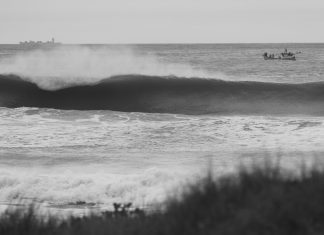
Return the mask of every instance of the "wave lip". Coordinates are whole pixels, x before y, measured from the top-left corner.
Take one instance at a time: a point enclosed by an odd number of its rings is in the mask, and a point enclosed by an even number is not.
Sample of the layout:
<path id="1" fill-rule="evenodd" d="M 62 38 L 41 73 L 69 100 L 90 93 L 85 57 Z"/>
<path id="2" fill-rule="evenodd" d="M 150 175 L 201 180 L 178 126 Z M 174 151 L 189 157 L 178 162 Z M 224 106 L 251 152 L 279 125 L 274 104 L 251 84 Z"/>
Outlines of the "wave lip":
<path id="1" fill-rule="evenodd" d="M 242 82 L 211 79 L 153 76 L 135 75 L 123 75 L 110 77 L 94 84 L 77 85 L 57 90 L 45 90 L 40 88 L 35 84 L 15 75 L 0 75 L 0 106 L 12 108 L 23 107 L 53 108 L 58 109 L 91 110 L 109 110 L 129 112 L 147 112 L 193 114 L 290 114 L 324 115 L 324 83 L 312 83 L 296 84 L 241 81 Z"/>

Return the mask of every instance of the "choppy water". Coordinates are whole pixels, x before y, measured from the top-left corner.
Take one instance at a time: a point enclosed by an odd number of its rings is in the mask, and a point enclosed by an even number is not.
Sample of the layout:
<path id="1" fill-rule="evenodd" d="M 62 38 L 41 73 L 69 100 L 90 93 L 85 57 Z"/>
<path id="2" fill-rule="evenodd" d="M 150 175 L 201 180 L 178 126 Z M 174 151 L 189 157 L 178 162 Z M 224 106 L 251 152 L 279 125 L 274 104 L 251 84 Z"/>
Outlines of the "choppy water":
<path id="1" fill-rule="evenodd" d="M 140 206 L 163 201 L 172 190 L 185 182 L 193 180 L 205 175 L 211 161 L 216 175 L 233 171 L 240 163 L 263 159 L 274 159 L 280 155 L 283 164 L 291 165 L 323 156 L 324 148 L 323 96 L 320 88 L 324 81 L 324 44 L 276 44 L 230 45 L 139 45 L 123 46 L 65 46 L 58 49 L 30 50 L 8 45 L 0 45 L 0 73 L 2 81 L 13 79 L 8 74 L 19 76 L 15 85 L 6 82 L 0 90 L 0 102 L 4 107 L 0 108 L 0 199 L 4 205 L 15 199 L 33 200 L 47 203 L 49 207 L 72 208 L 71 203 L 78 201 L 94 202 L 101 208 L 109 207 L 114 202 L 132 202 Z M 71 94 L 75 86 L 100 82 L 101 79 L 108 79 L 107 87 L 116 86 L 108 93 L 119 91 L 114 96 L 96 97 L 95 103 L 109 103 L 110 107 L 100 110 L 75 110 L 87 101 L 77 101 Z M 264 51 L 279 52 L 286 47 L 292 51 L 302 51 L 297 56 L 297 61 L 264 61 L 261 55 Z M 207 89 L 204 85 L 188 86 L 187 77 L 195 81 L 205 78 L 213 80 L 232 81 L 234 85 Z M 24 80 L 37 85 L 41 96 L 34 97 L 34 103 L 27 102 L 35 92 L 26 92 Z M 127 85 L 132 79 L 140 79 L 133 74 L 150 76 L 149 83 L 135 83 L 136 87 Z M 160 81 L 154 79 L 178 80 L 176 88 L 168 83 L 151 87 Z M 53 103 L 67 103 L 70 108 L 58 109 L 53 108 Z M 150 107 L 149 112 L 134 112 L 134 106 L 141 108 Z M 96 93 L 89 94 L 91 86 L 82 91 L 86 97 L 94 97 Z M 132 75 L 119 84 L 118 75 Z M 266 82 L 255 87 L 251 81 Z M 250 108 L 258 105 L 264 107 L 256 111 Z M 237 81 L 247 81 L 244 86 Z M 244 99 L 244 109 L 239 101 Z M 280 108 L 287 112 L 275 112 Z"/>

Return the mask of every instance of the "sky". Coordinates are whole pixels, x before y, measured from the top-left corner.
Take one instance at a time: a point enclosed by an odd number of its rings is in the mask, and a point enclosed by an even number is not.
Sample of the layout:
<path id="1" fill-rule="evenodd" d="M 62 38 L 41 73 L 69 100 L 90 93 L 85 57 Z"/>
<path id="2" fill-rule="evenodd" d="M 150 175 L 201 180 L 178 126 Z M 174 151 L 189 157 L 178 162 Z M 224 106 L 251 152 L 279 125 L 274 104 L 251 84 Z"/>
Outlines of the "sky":
<path id="1" fill-rule="evenodd" d="M 65 43 L 234 43 L 299 42 L 324 42 L 324 0 L 50 0 L 0 0 L 0 43 L 16 43 L 27 40 L 43 41 L 50 40 L 53 36 L 58 41 Z"/>

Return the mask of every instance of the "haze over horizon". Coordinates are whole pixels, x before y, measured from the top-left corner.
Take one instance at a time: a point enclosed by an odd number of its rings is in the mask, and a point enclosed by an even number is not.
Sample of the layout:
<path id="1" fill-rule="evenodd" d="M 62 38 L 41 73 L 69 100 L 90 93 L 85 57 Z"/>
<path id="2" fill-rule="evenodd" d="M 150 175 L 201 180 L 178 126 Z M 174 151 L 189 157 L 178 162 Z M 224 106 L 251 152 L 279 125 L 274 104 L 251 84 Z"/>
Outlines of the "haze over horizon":
<path id="1" fill-rule="evenodd" d="M 55 1 L 41 0 L 20 1 L 16 0 L 1 0 L 0 17 L 1 44 L 30 40 L 40 41 L 46 41 L 54 37 L 59 41 L 65 43 L 213 43 L 268 43 L 291 42 L 324 42 L 324 34 L 322 30 L 324 19 L 324 2 L 320 0 L 274 0 L 270 1 L 262 0 L 248 0 L 244 1 L 234 0 L 205 0 L 201 1 L 189 0 L 167 0 L 163 1 L 151 0 L 137 0 L 133 1 L 121 0 L 91 0 L 71 0 L 67 1 L 59 0 Z"/>

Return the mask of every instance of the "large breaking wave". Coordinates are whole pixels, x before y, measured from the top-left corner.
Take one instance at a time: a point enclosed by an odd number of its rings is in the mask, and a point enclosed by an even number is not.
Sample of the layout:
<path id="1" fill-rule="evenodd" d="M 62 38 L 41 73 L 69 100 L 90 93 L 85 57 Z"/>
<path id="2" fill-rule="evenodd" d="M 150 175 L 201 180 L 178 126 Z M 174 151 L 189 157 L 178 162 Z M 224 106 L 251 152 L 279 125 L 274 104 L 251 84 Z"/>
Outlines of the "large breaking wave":
<path id="1" fill-rule="evenodd" d="M 34 83 L 25 80 L 15 75 L 0 75 L 0 106 L 12 108 L 21 107 L 30 107 L 83 110 L 109 110 L 129 112 L 148 112 L 194 114 L 295 114 L 324 115 L 324 83 L 315 83 L 293 84 L 257 82 L 245 81 L 245 82 L 217 80 L 216 79 L 188 78 L 164 76 L 124 75 L 110 77 L 93 84 L 76 85 L 55 90 L 42 89 Z"/>

